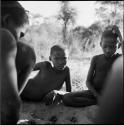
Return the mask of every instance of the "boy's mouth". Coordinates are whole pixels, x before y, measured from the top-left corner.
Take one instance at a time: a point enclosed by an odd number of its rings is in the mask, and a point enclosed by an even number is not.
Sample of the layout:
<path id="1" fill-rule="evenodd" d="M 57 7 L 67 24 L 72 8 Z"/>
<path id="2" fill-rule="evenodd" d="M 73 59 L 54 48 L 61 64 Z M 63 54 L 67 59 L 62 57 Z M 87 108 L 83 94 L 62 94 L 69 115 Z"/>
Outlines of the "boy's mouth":
<path id="1" fill-rule="evenodd" d="M 59 70 L 64 70 L 65 66 L 66 65 L 62 66 L 57 66 L 56 68 Z"/>

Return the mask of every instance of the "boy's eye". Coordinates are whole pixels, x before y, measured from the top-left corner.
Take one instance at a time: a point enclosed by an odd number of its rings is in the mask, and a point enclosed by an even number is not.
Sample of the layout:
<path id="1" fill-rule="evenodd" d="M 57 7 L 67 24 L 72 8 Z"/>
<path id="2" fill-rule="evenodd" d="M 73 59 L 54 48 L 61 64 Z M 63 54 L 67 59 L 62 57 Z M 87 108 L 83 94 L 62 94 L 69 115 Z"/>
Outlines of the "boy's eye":
<path id="1" fill-rule="evenodd" d="M 64 60 L 68 59 L 65 57 L 59 58 L 61 57 L 56 57 L 55 60 L 62 60 L 60 59 Z"/>

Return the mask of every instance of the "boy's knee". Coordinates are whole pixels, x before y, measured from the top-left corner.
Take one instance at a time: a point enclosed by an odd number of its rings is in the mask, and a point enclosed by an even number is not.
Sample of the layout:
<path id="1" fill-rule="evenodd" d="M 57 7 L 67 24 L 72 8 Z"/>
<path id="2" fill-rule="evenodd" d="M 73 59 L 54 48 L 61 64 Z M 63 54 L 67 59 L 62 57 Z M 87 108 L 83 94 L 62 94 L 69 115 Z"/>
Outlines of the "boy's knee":
<path id="1" fill-rule="evenodd" d="M 69 94 L 65 94 L 64 96 L 63 94 L 63 102 L 65 105 L 69 105 L 71 101 L 71 96 L 70 98 Z"/>

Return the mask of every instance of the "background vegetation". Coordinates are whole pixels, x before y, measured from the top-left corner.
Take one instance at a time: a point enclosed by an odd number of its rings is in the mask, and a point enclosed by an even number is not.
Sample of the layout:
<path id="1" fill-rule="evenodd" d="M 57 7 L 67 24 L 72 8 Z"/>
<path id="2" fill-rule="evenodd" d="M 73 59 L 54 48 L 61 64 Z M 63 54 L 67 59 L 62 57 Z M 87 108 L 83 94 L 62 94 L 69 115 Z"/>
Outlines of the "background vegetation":
<path id="1" fill-rule="evenodd" d="M 75 9 L 71 7 L 69 1 L 60 1 L 60 5 L 61 5 L 58 15 L 51 17 L 47 18 L 43 18 L 42 15 L 29 13 L 29 17 L 32 22 L 32 23 L 29 27 L 23 39 L 22 37 L 22 41 L 30 45 L 34 48 L 37 58 L 37 62 L 41 61 L 48 60 L 49 54 L 50 49 L 53 45 L 58 44 L 65 46 L 67 50 L 68 54 L 68 64 L 66 64 L 70 67 L 71 71 L 72 83 L 73 87 L 73 91 L 79 90 L 86 89 L 85 82 L 91 59 L 94 55 L 102 53 L 101 49 L 99 45 L 101 34 L 105 27 L 109 25 L 115 24 L 118 25 L 123 35 L 123 6 L 123 1 L 98 1 L 94 3 L 99 5 L 99 7 L 94 9 L 96 9 L 96 15 L 98 16 L 98 20 L 92 24 L 88 27 L 80 26 L 80 25 L 75 27 L 74 25 L 76 20 L 77 13 Z"/>

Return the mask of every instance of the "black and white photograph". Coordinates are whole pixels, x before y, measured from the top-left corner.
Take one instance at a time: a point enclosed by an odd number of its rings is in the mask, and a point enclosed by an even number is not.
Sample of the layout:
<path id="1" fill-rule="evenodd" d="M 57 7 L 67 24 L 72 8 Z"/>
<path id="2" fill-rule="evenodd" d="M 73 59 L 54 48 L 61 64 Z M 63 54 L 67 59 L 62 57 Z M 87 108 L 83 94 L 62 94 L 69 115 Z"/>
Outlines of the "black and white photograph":
<path id="1" fill-rule="evenodd" d="M 124 124 L 123 98 L 123 59 L 124 49 L 123 45 L 124 41 L 124 1 L 11 1 L 1 0 L 1 32 L 0 49 L 1 53 L 0 62 L 0 79 L 1 77 L 0 86 L 0 119 L 1 125 L 14 124 L 18 125 L 31 124 Z"/>

